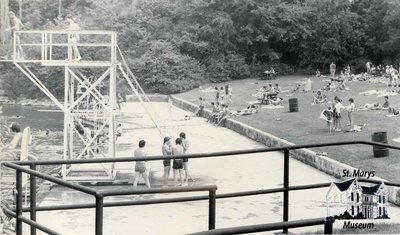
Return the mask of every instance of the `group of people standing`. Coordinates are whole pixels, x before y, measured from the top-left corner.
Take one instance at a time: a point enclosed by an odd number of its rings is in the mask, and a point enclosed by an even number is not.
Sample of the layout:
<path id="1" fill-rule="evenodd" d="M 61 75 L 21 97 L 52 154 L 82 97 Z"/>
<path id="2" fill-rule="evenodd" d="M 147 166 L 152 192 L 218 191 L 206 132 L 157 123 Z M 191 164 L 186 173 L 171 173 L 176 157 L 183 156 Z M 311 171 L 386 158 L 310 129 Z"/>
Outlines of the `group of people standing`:
<path id="1" fill-rule="evenodd" d="M 349 132 L 350 131 L 354 131 L 354 115 L 355 107 L 354 100 L 355 99 L 351 98 L 347 101 L 350 103 L 346 106 L 342 105 L 342 100 L 337 96 L 335 96 L 333 101 L 333 105 L 332 106 L 328 106 L 328 108 L 323 110 L 320 117 L 327 121 L 327 125 L 330 134 L 332 130 L 337 131 L 342 131 L 341 118 L 342 118 L 341 111 L 343 110 L 347 110 L 348 114 L 349 123 L 348 126 L 350 126 Z"/>
<path id="2" fill-rule="evenodd" d="M 351 70 L 350 65 L 348 65 L 344 68 L 345 69 L 340 71 L 340 77 L 350 77 L 351 73 Z M 337 67 L 335 63 L 333 62 L 331 62 L 330 67 L 330 74 L 331 78 L 334 78 L 336 73 Z M 318 78 L 320 75 L 320 74 L 319 70 L 317 70 L 316 75 Z"/>
<path id="3" fill-rule="evenodd" d="M 162 148 L 162 152 L 163 156 L 170 156 L 174 155 L 178 156 L 182 156 L 186 154 L 189 148 L 189 144 L 186 138 L 186 134 L 183 132 L 181 132 L 178 138 L 175 139 L 175 145 L 170 137 L 164 137 Z M 182 186 L 187 185 L 189 180 L 194 181 L 191 176 L 189 172 L 188 158 L 180 158 L 172 160 L 172 164 L 174 183 L 175 186 L 179 185 Z M 143 161 L 136 161 L 135 166 L 135 173 L 133 186 L 136 188 L 140 178 L 142 176 L 145 181 L 145 185 L 149 188 L 151 188 L 148 171 L 146 165 L 146 161 L 142 160 Z M 163 178 L 163 187 L 168 186 L 168 180 L 171 168 L 171 159 L 164 159 L 163 162 L 164 169 Z M 147 156 L 146 144 L 146 140 L 139 140 L 139 148 L 136 149 L 134 153 L 134 157 L 143 158 Z M 179 178 L 180 184 L 178 184 L 178 174 Z"/>

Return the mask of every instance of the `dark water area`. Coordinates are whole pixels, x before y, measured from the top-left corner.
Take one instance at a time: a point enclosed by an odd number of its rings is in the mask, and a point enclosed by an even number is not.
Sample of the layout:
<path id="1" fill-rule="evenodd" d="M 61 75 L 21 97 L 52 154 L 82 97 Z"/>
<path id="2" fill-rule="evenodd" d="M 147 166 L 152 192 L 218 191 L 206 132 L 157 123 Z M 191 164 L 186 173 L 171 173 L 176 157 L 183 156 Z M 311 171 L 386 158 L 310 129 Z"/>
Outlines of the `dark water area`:
<path id="1" fill-rule="evenodd" d="M 23 128 L 28 126 L 31 127 L 31 130 L 43 130 L 48 129 L 51 131 L 62 131 L 63 127 L 63 112 L 42 112 L 38 110 L 50 110 L 54 111 L 59 109 L 53 107 L 43 106 L 33 106 L 11 105 L 0 105 L 2 108 L 2 115 L 8 123 L 14 122 L 18 122 L 21 126 Z"/>
<path id="2" fill-rule="evenodd" d="M 61 157 L 63 146 L 63 112 L 53 112 L 60 109 L 54 107 L 42 106 L 31 106 L 0 104 L 0 137 L 4 143 L 9 143 L 13 137 L 13 133 L 11 133 L 9 127 L 11 123 L 15 122 L 21 125 L 21 131 L 26 127 L 30 127 L 31 131 L 32 140 L 29 148 L 29 152 L 43 160 L 46 159 L 57 158 Z M 46 135 L 46 128 L 50 131 L 48 135 Z"/>

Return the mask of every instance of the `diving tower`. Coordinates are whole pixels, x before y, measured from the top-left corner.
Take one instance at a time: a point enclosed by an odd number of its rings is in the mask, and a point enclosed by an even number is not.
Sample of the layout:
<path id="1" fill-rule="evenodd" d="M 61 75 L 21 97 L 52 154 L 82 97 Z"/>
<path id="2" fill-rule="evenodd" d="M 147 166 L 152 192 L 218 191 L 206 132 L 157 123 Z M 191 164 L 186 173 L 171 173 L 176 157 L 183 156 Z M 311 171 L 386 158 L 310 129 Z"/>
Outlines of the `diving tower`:
<path id="1" fill-rule="evenodd" d="M 13 32 L 13 56 L 10 61 L 51 100 L 64 114 L 63 159 L 101 158 L 110 157 L 116 157 L 116 123 L 115 118 L 117 111 L 117 78 L 124 78 L 129 86 L 137 97 L 155 126 L 163 136 L 167 135 L 166 131 L 160 128 L 161 120 L 152 106 L 149 99 L 130 69 L 117 44 L 117 33 L 112 31 L 82 30 L 78 31 L 62 30 L 25 30 Z M 62 166 L 62 177 L 67 180 L 74 181 L 114 181 L 117 172 L 113 163 L 106 163 L 99 165 L 89 165 L 85 167 Z M 49 67 L 60 67 L 64 69 L 64 96 L 62 100 L 59 94 L 54 94 L 35 73 L 34 66 Z"/>

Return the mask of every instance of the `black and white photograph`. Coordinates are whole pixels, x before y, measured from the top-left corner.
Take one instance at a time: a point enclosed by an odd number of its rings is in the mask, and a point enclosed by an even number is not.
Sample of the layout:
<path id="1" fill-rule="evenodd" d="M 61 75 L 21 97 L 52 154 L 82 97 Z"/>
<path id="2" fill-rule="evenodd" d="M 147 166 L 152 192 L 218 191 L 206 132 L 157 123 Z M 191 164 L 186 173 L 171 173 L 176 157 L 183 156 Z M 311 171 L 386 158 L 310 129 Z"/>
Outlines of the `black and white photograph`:
<path id="1" fill-rule="evenodd" d="M 30 234 L 163 235 L 198 234 L 400 234 L 400 0 L 0 0 L 0 234 L 17 235 Z"/>

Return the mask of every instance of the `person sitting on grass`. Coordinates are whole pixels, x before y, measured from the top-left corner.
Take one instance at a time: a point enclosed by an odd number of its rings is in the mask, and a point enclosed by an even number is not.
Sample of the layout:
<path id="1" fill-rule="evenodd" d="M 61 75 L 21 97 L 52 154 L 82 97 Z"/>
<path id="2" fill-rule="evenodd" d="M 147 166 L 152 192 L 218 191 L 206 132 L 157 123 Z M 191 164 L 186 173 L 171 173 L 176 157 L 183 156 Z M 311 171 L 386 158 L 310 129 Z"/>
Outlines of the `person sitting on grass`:
<path id="1" fill-rule="evenodd" d="M 338 82 L 337 86 L 335 91 L 345 91 L 346 89 L 345 80 L 340 80 L 342 81 Z"/>
<path id="2" fill-rule="evenodd" d="M 321 88 L 321 90 L 326 91 L 330 91 L 333 85 L 332 86 L 332 82 L 328 82 L 326 85 Z"/>
<path id="3" fill-rule="evenodd" d="M 222 111 L 220 113 L 219 117 L 217 119 L 217 126 L 220 126 L 226 119 L 230 117 L 230 113 L 231 113 L 229 109 L 228 110 L 228 105 L 223 105 Z"/>
<path id="4" fill-rule="evenodd" d="M 317 90 L 317 94 L 313 99 L 312 105 L 313 104 L 317 104 L 326 103 L 327 101 L 327 96 L 325 94 L 321 94 L 323 93 L 319 90 L 318 92 Z"/>
<path id="5" fill-rule="evenodd" d="M 215 87 L 215 102 L 219 102 L 220 98 L 220 92 L 218 87 Z"/>
<path id="6" fill-rule="evenodd" d="M 316 75 L 314 76 L 319 77 L 321 76 L 321 75 L 320 71 L 317 69 L 316 71 Z"/>
<path id="7" fill-rule="evenodd" d="M 224 103 L 225 97 L 224 99 L 225 96 L 224 87 L 220 87 L 219 98 L 219 100 L 220 104 L 224 104 Z"/>
<path id="8" fill-rule="evenodd" d="M 277 106 L 282 104 L 282 98 L 280 98 L 276 96 L 275 97 L 271 99 L 272 98 L 267 98 L 267 102 L 265 103 L 272 105 Z"/>
<path id="9" fill-rule="evenodd" d="M 275 84 L 275 93 L 279 94 L 280 93 L 282 92 L 281 87 L 280 88 L 279 84 Z"/>
<path id="10" fill-rule="evenodd" d="M 356 109 L 356 110 L 361 111 L 378 110 L 382 110 L 382 106 L 378 103 L 367 103 L 362 106 L 357 108 Z"/>
<path id="11" fill-rule="evenodd" d="M 299 93 L 300 92 L 301 84 L 298 84 L 292 91 L 292 93 Z"/>
<path id="12" fill-rule="evenodd" d="M 357 108 L 357 110 L 361 111 L 368 110 L 366 111 L 373 110 L 388 110 L 390 108 L 389 101 L 388 102 L 389 97 L 387 96 L 385 96 L 384 99 L 384 103 L 382 105 L 378 103 L 367 103 L 365 104 L 361 107 Z"/>
<path id="13" fill-rule="evenodd" d="M 219 102 L 213 103 L 215 102 L 211 102 L 212 107 L 212 111 L 210 119 L 209 118 L 208 122 L 214 123 L 218 114 L 220 111 Z"/>
<path id="14" fill-rule="evenodd" d="M 268 85 L 266 93 L 269 94 L 276 93 L 275 89 L 271 83 L 268 84 L 270 85 Z"/>
<path id="15" fill-rule="evenodd" d="M 400 115 L 400 111 L 395 109 L 396 108 L 390 107 L 387 109 L 389 114 L 391 115 L 398 116 Z"/>
<path id="16" fill-rule="evenodd" d="M 389 104 L 389 100 L 388 102 L 389 98 L 388 96 L 384 96 L 384 102 L 382 106 L 382 109 L 386 110 L 389 109 L 390 105 Z"/>
<path id="17" fill-rule="evenodd" d="M 258 112 L 258 106 L 254 105 L 251 105 L 244 109 L 236 111 L 231 111 L 231 114 L 235 116 L 241 116 L 254 114 Z"/>
<path id="18" fill-rule="evenodd" d="M 258 100 L 262 100 L 267 91 L 267 87 L 265 86 L 263 86 L 263 87 L 257 90 L 257 91 L 253 96 L 257 98 Z"/>

